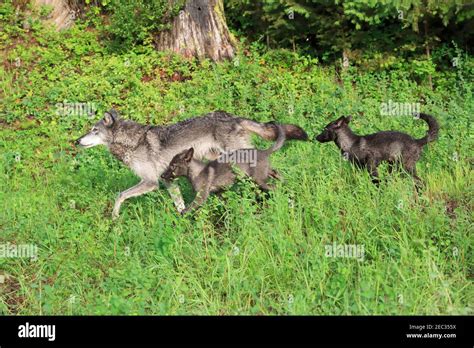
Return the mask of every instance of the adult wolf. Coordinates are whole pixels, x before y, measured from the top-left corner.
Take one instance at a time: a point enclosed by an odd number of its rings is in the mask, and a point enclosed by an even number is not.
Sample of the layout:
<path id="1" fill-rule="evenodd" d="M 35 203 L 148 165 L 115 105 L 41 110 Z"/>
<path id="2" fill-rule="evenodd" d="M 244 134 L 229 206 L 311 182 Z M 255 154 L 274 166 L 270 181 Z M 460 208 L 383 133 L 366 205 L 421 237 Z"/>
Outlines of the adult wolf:
<path id="1" fill-rule="evenodd" d="M 262 123 L 235 116 L 223 111 L 215 111 L 200 117 L 193 118 L 167 126 L 157 126 L 143 125 L 132 121 L 120 119 L 117 111 L 113 110 L 105 113 L 104 118 L 95 124 L 89 133 L 77 139 L 76 144 L 84 148 L 88 148 L 98 145 L 105 145 L 113 155 L 134 171 L 142 179 L 138 184 L 120 193 L 116 199 L 112 214 L 113 218 L 118 217 L 121 205 L 126 199 L 147 193 L 157 188 L 161 174 L 165 171 L 173 157 L 186 149 L 193 147 L 195 158 L 213 160 L 217 158 L 221 152 L 232 151 L 244 148 L 253 148 L 251 141 L 251 133 L 257 134 L 267 140 L 276 140 L 278 133 L 276 125 L 272 122 Z M 301 127 L 290 124 L 282 124 L 286 139 L 307 140 L 307 134 Z M 176 184 L 165 183 L 179 213 L 185 208 L 179 188 Z"/>

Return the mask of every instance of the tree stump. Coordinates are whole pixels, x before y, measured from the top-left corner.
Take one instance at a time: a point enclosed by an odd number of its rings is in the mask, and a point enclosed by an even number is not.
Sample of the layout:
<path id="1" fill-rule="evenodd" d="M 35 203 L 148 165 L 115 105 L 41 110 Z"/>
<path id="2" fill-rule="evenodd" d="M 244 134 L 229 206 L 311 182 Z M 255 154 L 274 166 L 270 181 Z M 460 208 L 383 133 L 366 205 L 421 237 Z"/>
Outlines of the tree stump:
<path id="1" fill-rule="evenodd" d="M 53 7 L 53 9 L 47 20 L 47 21 L 52 23 L 58 30 L 67 29 L 73 24 L 75 19 L 78 12 L 78 8 L 73 8 L 75 1 L 59 0 L 34 0 L 33 2 L 35 6 L 47 5 Z"/>
<path id="2" fill-rule="evenodd" d="M 223 0 L 187 0 L 184 9 L 173 19 L 172 28 L 161 32 L 155 37 L 155 46 L 157 50 L 170 50 L 186 57 L 209 58 L 215 61 L 233 58 L 235 50 L 234 46 L 235 40 L 229 32 L 224 15 Z"/>

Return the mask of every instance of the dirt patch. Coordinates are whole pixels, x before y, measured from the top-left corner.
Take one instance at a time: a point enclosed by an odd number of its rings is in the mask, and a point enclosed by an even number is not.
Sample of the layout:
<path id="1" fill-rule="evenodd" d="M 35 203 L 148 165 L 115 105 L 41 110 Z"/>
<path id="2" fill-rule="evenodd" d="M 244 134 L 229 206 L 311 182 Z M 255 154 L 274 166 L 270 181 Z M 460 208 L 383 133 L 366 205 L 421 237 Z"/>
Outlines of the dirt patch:
<path id="1" fill-rule="evenodd" d="M 452 219 L 456 219 L 457 215 L 456 217 L 455 209 L 459 206 L 459 204 L 456 200 L 452 199 L 448 199 L 446 202 L 446 214 Z"/>
<path id="2" fill-rule="evenodd" d="M 20 284 L 17 279 L 10 275 L 0 274 L 0 295 L 7 306 L 8 310 L 8 314 L 18 314 L 26 299 L 21 293 L 21 288 Z"/>
<path id="3" fill-rule="evenodd" d="M 153 77 L 148 75 L 144 75 L 141 79 L 142 82 L 146 82 L 145 83 L 150 81 L 153 80 Z"/>

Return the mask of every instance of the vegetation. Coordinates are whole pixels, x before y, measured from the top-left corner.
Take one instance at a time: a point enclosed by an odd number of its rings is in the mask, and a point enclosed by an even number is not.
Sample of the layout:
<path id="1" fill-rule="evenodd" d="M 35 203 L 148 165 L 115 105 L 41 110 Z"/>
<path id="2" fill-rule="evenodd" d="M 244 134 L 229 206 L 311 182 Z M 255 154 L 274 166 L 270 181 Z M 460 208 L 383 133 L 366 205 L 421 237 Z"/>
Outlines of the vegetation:
<path id="1" fill-rule="evenodd" d="M 89 13 L 69 30 L 58 32 L 43 23 L 39 14 L 17 13 L 10 0 L 0 4 L 0 244 L 32 244 L 38 246 L 38 259 L 0 257 L 0 314 L 462 314 L 472 314 L 473 293 L 472 288 L 473 251 L 472 228 L 472 120 L 474 101 L 472 94 L 473 59 L 461 43 L 444 40 L 433 47 L 429 59 L 417 45 L 411 55 L 394 55 L 388 66 L 372 51 L 371 58 L 342 70 L 338 62 L 322 64 L 322 55 L 308 53 L 309 49 L 268 47 L 264 41 L 249 42 L 242 34 L 236 59 L 219 63 L 185 58 L 156 50 L 145 41 L 127 50 L 116 50 L 100 14 Z M 115 194 L 137 182 L 136 176 L 102 147 L 80 151 L 72 145 L 74 139 L 85 133 L 104 111 L 114 105 L 125 118 L 152 124 L 169 124 L 218 109 L 257 120 L 295 123 L 306 129 L 312 139 L 329 121 L 341 115 L 353 114 L 352 128 L 361 134 L 394 128 L 422 138 L 427 125 L 407 115 L 381 116 L 381 104 L 391 101 L 422 104 L 422 110 L 436 116 L 442 126 L 439 140 L 426 147 L 417 168 L 426 183 L 426 188 L 417 195 L 410 177 L 401 173 L 390 175 L 383 169 L 384 182 L 377 189 L 365 172 L 357 170 L 342 158 L 334 145 L 292 141 L 272 156 L 272 162 L 285 178 L 275 191 L 265 196 L 251 182 L 241 181 L 220 196 L 214 195 L 197 213 L 184 218 L 178 215 L 165 189 L 125 202 L 119 219 L 114 222 L 109 218 Z M 327 256 L 328 244 L 363 246 L 364 254 L 361 259 Z M 97 115 L 63 111 L 68 103 L 92 103 Z M 193 196 L 188 183 L 181 182 L 187 203 Z M 261 149 L 270 144 L 254 139 Z"/>
<path id="2" fill-rule="evenodd" d="M 168 29 L 170 20 L 178 13 L 183 1 L 177 1 L 173 7 L 168 0 L 143 0 L 135 1 L 129 0 L 113 0 L 107 4 L 106 8 L 110 14 L 110 24 L 107 28 L 119 45 L 126 48 L 133 44 L 148 42 L 151 40 L 153 34 L 161 30 Z"/>
<path id="3" fill-rule="evenodd" d="M 342 0 L 338 1 L 326 0 L 270 0 L 254 1 L 228 0 L 226 4 L 230 22 L 242 32 L 256 40 L 266 41 L 268 46 L 282 46 L 308 51 L 321 57 L 324 61 L 342 58 L 342 52 L 346 51 L 350 59 L 357 62 L 374 60 L 383 63 L 379 67 L 386 68 L 396 61 L 411 57 L 415 53 L 425 52 L 431 46 L 455 39 L 460 46 L 467 46 L 473 35 L 472 20 L 474 16 L 474 6 L 462 0 L 445 1 L 431 0 L 386 0 L 382 1 L 364 0 Z"/>

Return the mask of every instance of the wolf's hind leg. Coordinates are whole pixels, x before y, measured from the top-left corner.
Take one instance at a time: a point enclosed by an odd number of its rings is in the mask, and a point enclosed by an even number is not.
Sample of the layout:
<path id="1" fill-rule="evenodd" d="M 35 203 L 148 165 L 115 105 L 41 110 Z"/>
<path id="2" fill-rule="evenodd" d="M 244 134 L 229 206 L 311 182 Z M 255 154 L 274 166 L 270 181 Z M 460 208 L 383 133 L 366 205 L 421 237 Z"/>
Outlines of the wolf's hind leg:
<path id="1" fill-rule="evenodd" d="M 157 183 L 154 182 L 144 181 L 143 180 L 136 185 L 120 193 L 117 198 L 115 202 L 112 214 L 112 218 L 114 219 L 118 217 L 121 205 L 126 199 L 138 196 L 152 191 L 158 187 Z"/>
<path id="2" fill-rule="evenodd" d="M 386 164 L 388 164 L 388 173 L 391 174 L 394 172 L 396 165 L 396 163 L 392 161 L 390 161 Z"/>
<path id="3" fill-rule="evenodd" d="M 269 184 L 265 182 L 261 181 L 259 182 L 257 182 L 257 184 L 262 190 L 267 191 L 271 191 L 275 189 L 275 185 Z"/>
<path id="4" fill-rule="evenodd" d="M 185 208 L 185 204 L 179 187 L 177 183 L 175 182 L 170 182 L 172 183 L 164 182 L 165 185 L 175 205 L 175 206 L 179 213 L 181 213 Z"/>
<path id="5" fill-rule="evenodd" d="M 284 182 L 284 179 L 282 175 L 276 170 L 272 168 L 269 172 L 268 176 L 270 177 L 281 181 Z"/>
<path id="6" fill-rule="evenodd" d="M 418 177 L 417 173 L 416 172 L 416 162 L 414 163 L 407 162 L 403 164 L 403 165 L 405 169 L 413 178 L 415 182 L 415 187 L 417 191 L 418 191 L 424 187 L 424 183 L 422 179 Z"/>

